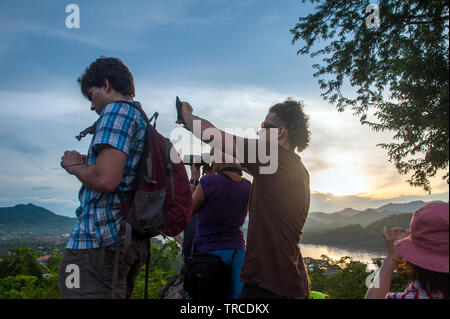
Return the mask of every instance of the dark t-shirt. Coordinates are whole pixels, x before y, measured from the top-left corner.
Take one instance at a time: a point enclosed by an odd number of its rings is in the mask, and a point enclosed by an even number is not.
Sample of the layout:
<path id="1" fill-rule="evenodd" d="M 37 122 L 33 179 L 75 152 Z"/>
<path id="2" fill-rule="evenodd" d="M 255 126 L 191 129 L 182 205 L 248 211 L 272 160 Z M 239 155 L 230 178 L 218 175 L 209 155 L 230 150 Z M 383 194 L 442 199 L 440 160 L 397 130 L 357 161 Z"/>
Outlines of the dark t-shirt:
<path id="1" fill-rule="evenodd" d="M 245 163 L 241 164 L 254 176 L 249 205 L 249 224 L 247 238 L 247 249 L 241 275 L 241 281 L 255 284 L 272 292 L 287 297 L 306 298 L 309 294 L 310 284 L 306 268 L 301 254 L 299 245 L 303 229 L 308 213 L 310 202 L 309 174 L 298 155 L 278 145 L 278 168 L 274 174 L 260 174 L 260 164 Z M 249 141 L 245 139 L 245 146 Z"/>
<path id="2" fill-rule="evenodd" d="M 219 174 L 209 174 L 202 177 L 200 184 L 203 190 L 205 197 L 205 201 L 199 209 L 197 215 L 197 226 L 195 234 L 195 250 L 199 253 L 203 253 L 214 250 L 223 249 L 245 249 L 245 241 L 242 226 L 244 224 L 247 213 L 247 207 L 250 189 L 249 183 L 244 180 L 237 182 Z"/>

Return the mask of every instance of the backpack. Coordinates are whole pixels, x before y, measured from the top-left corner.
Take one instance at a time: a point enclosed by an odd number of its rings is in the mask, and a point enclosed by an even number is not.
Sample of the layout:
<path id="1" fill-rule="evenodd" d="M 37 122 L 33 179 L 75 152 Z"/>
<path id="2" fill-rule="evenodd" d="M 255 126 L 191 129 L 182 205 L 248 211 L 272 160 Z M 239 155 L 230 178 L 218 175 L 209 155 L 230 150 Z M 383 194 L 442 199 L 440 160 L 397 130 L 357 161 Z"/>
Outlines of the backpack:
<path id="1" fill-rule="evenodd" d="M 155 127 L 157 122 L 151 126 L 150 121 L 140 106 L 132 102 L 124 101 L 118 101 L 134 107 L 143 115 L 147 123 L 146 135 L 143 152 L 137 167 L 137 174 L 135 182 L 137 188 L 135 194 L 126 202 L 119 190 L 118 194 L 121 201 L 124 219 L 131 225 L 135 235 L 141 238 L 150 238 L 160 234 L 164 236 L 174 236 L 179 234 L 188 226 L 192 212 L 192 195 L 187 174 L 183 163 L 179 155 L 175 150 L 169 139 L 159 134 Z M 155 113 L 153 117 L 157 117 L 158 113 Z"/>
<path id="2" fill-rule="evenodd" d="M 135 107 L 143 116 L 147 122 L 146 135 L 143 153 L 137 167 L 137 173 L 135 182 L 137 189 L 134 195 L 129 200 L 125 201 L 122 192 L 118 191 L 125 220 L 131 225 L 135 235 L 141 238 L 150 238 L 160 234 L 164 236 L 175 236 L 184 230 L 188 225 L 191 217 L 192 199 L 192 194 L 184 165 L 179 155 L 174 149 L 171 141 L 157 132 L 156 127 L 157 111 L 150 120 L 139 105 L 128 101 L 116 101 Z M 76 137 L 79 141 L 88 134 L 94 134 L 96 122 L 84 130 Z M 154 126 L 149 122 L 155 117 Z"/>

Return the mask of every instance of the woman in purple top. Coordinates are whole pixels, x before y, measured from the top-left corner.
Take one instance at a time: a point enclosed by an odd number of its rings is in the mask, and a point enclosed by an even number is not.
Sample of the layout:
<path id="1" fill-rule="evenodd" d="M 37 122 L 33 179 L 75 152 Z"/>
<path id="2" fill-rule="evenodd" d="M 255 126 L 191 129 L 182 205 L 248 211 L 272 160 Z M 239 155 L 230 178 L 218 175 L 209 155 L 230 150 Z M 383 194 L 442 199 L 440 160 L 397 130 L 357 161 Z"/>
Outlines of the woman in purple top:
<path id="1" fill-rule="evenodd" d="M 220 256 L 223 261 L 232 265 L 231 272 L 232 289 L 227 297 L 234 299 L 238 296 L 243 286 L 239 279 L 246 249 L 244 234 L 242 229 L 247 213 L 248 202 L 250 190 L 250 183 L 246 180 L 242 178 L 242 173 L 239 164 L 225 163 L 223 164 L 212 161 L 212 167 L 214 174 L 205 175 L 201 179 L 193 194 L 193 212 L 198 214 L 197 219 L 197 223 L 194 241 L 194 250 L 198 253 L 208 253 Z"/>

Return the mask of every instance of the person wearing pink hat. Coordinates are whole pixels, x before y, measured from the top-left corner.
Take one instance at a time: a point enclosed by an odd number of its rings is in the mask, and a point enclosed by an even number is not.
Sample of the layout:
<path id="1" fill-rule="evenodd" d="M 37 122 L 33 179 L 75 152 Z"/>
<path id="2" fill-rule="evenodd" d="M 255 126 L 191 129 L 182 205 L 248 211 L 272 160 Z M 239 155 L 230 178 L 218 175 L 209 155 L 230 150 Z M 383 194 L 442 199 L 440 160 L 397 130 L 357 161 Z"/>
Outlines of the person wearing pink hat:
<path id="1" fill-rule="evenodd" d="M 389 237 L 386 226 L 383 233 L 387 247 L 387 255 L 378 274 L 366 294 L 365 299 L 448 299 L 449 277 L 449 203 L 428 203 L 414 213 L 408 230 L 401 228 L 392 228 Z M 407 272 L 412 282 L 404 292 L 396 293 L 389 292 L 393 273 L 397 266 L 406 261 Z"/>

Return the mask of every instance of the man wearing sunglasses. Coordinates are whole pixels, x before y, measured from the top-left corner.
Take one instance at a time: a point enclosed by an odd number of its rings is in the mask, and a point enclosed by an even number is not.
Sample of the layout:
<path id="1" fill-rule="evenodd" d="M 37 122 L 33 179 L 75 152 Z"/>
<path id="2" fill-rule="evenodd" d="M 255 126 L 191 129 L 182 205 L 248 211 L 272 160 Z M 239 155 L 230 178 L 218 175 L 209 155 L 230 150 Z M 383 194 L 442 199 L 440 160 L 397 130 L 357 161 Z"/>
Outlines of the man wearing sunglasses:
<path id="1" fill-rule="evenodd" d="M 205 142 L 237 158 L 245 170 L 253 176 L 253 185 L 251 191 L 249 209 L 249 224 L 247 238 L 247 249 L 240 279 L 245 283 L 239 299 L 267 299 L 308 298 L 310 283 L 299 247 L 303 226 L 308 214 L 310 199 L 309 175 L 296 151 L 301 152 L 308 146 L 310 133 L 308 129 L 308 117 L 303 112 L 303 103 L 289 99 L 271 107 L 258 133 L 259 141 L 239 137 L 228 134 L 216 128 L 208 121 L 193 115 L 193 109 L 187 102 L 183 102 L 181 112 L 184 121 L 183 126 Z M 266 143 L 265 151 L 273 152 L 273 145 L 267 145 L 276 142 L 275 148 L 278 156 L 269 158 L 277 160 L 277 169 L 272 173 L 265 173 L 260 168 L 266 164 L 252 156 L 252 152 L 259 154 L 259 148 Z M 226 141 L 232 141 L 233 145 L 226 145 Z"/>

